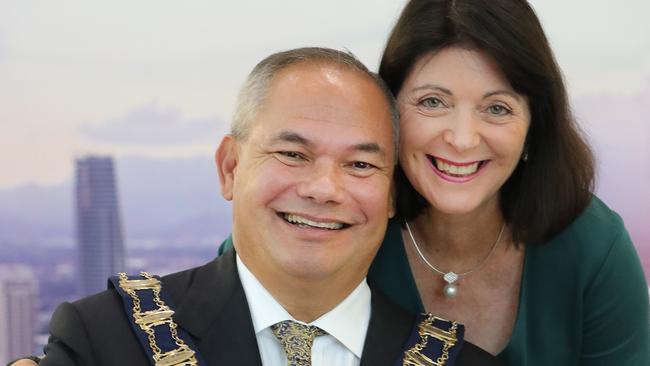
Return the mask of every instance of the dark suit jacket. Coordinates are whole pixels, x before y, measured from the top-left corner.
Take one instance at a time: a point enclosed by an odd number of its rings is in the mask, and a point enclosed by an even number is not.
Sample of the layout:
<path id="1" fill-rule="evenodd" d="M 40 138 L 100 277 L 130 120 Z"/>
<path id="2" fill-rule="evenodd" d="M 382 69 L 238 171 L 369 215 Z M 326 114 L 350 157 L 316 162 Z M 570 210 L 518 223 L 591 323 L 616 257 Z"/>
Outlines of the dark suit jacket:
<path id="1" fill-rule="evenodd" d="M 234 251 L 230 251 L 203 266 L 163 277 L 163 285 L 170 294 L 177 307 L 174 320 L 192 336 L 203 358 L 209 366 L 229 366 L 240 365 L 261 366 L 261 362 L 248 305 L 236 268 Z M 64 303 L 57 308 L 50 322 L 50 337 L 41 366 L 95 365 L 100 366 L 150 366 L 149 362 L 129 324 L 120 298 L 115 290 L 109 290 L 73 303 Z M 401 353 L 413 325 L 414 316 L 391 302 L 378 291 L 372 291 L 372 312 L 361 362 L 361 366 L 392 366 Z M 500 365 L 496 359 L 470 344 L 464 343 L 458 365 Z"/>

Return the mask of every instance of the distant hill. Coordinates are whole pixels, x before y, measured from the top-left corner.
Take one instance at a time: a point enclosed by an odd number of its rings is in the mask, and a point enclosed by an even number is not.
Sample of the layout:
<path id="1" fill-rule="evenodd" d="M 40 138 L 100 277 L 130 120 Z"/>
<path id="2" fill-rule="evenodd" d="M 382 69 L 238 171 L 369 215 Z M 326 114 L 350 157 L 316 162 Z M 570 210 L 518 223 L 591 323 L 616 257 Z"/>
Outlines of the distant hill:
<path id="1" fill-rule="evenodd" d="M 206 242 L 220 239 L 230 231 L 230 205 L 220 196 L 215 167 L 211 158 L 158 159 L 139 157 L 116 158 L 116 174 L 123 221 L 127 242 L 154 241 L 166 246 L 181 240 Z M 52 241 L 72 243 L 74 230 L 73 192 L 74 186 L 72 180 L 58 185 L 45 187 L 30 185 L 8 190 L 0 190 L 0 242 L 11 243 L 47 244 L 51 246 Z"/>

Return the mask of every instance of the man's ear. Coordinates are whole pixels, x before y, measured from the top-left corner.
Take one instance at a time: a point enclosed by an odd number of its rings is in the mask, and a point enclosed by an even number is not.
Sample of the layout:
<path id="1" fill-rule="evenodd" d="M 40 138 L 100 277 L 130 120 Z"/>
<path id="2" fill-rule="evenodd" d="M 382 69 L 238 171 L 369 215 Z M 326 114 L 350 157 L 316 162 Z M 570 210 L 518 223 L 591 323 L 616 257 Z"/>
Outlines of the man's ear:
<path id="1" fill-rule="evenodd" d="M 238 143 L 232 135 L 225 135 L 215 153 L 215 160 L 218 172 L 222 196 L 227 200 L 232 200 L 235 175 L 236 169 L 238 162 Z"/>

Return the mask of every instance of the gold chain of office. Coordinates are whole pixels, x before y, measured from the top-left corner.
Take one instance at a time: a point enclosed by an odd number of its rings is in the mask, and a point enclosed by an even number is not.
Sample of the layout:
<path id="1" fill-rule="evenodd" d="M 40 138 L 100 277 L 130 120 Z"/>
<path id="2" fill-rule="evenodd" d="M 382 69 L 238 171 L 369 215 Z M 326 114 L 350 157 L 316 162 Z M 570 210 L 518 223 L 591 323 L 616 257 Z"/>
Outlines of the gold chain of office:
<path id="1" fill-rule="evenodd" d="M 444 321 L 446 320 L 430 315 L 418 325 L 419 330 L 420 342 L 416 344 L 411 348 L 405 352 L 403 366 L 444 366 L 449 358 L 449 350 L 457 343 L 457 333 L 458 323 L 454 321 L 448 331 L 437 327 L 432 323 L 437 320 Z M 420 352 L 427 347 L 430 336 L 439 340 L 443 343 L 441 355 L 435 361 L 424 354 Z"/>
<path id="2" fill-rule="evenodd" d="M 198 366 L 194 352 L 178 337 L 177 325 L 172 318 L 174 311 L 169 308 L 160 297 L 161 282 L 146 272 L 141 272 L 144 279 L 134 280 L 129 280 L 125 273 L 119 273 L 119 287 L 130 296 L 133 302 L 133 307 L 132 311 L 135 322 L 147 335 L 149 344 L 153 354 L 155 366 Z M 405 352 L 403 366 L 444 366 L 449 357 L 449 350 L 457 343 L 457 322 L 453 322 L 449 330 L 443 330 L 433 325 L 434 320 L 442 320 L 430 314 L 427 318 L 418 325 L 419 330 L 420 342 Z M 157 343 L 154 328 L 157 326 L 167 326 L 170 334 L 177 346 L 176 349 L 163 353 Z M 424 354 L 420 352 L 427 347 L 429 337 L 433 337 L 444 343 L 441 355 L 434 361 Z M 153 310 L 142 312 L 140 299 L 137 291 L 151 290 L 153 294 L 153 299 L 158 308 Z"/>
<path id="3" fill-rule="evenodd" d="M 130 296 L 133 302 L 133 316 L 136 324 L 147 334 L 149 345 L 153 353 L 154 362 L 155 366 L 197 366 L 198 364 L 194 351 L 178 336 L 177 325 L 172 318 L 174 311 L 168 307 L 160 297 L 161 284 L 159 280 L 145 272 L 141 272 L 141 276 L 145 278 L 131 281 L 125 273 L 119 273 L 119 285 L 122 290 Z M 175 343 L 177 347 L 176 349 L 163 353 L 156 341 L 156 337 L 154 328 L 154 327 L 161 326 L 167 327 L 172 339 Z M 143 312 L 141 310 L 141 301 L 138 295 L 138 291 L 144 291 L 149 289 L 153 294 L 153 301 L 159 308 Z"/>

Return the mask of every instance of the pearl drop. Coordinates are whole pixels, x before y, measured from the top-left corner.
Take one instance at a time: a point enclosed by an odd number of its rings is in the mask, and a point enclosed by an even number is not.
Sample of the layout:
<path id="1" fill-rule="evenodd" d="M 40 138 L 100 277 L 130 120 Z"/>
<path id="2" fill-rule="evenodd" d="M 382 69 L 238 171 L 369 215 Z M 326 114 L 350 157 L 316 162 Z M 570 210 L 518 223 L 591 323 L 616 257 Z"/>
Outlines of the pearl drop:
<path id="1" fill-rule="evenodd" d="M 456 297 L 458 293 L 458 289 L 456 285 L 451 283 L 446 285 L 445 284 L 443 291 L 445 297 L 450 299 Z"/>

